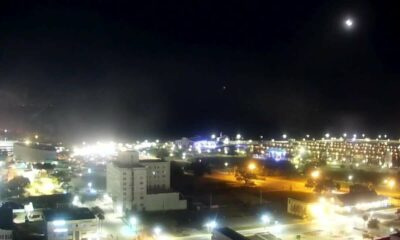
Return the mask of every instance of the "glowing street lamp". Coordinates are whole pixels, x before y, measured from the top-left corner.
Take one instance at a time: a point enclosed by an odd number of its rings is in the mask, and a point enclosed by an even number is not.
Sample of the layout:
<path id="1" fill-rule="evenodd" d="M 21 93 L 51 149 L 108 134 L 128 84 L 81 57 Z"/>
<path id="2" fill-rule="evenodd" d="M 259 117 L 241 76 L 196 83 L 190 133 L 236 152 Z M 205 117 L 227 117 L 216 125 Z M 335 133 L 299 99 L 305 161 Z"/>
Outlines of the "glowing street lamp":
<path id="1" fill-rule="evenodd" d="M 208 222 L 204 225 L 207 227 L 207 228 L 209 232 L 213 230 L 213 229 L 217 227 L 217 222 L 214 220 L 212 220 Z"/>
<path id="2" fill-rule="evenodd" d="M 353 179 L 353 175 L 349 175 L 348 178 L 349 181 L 352 181 Z"/>
<path id="3" fill-rule="evenodd" d="M 34 137 L 36 140 L 40 137 L 36 134 Z"/>
<path id="4" fill-rule="evenodd" d="M 326 138 L 329 138 L 330 136 L 329 132 L 328 134 L 327 132 L 325 135 Z"/>
<path id="5" fill-rule="evenodd" d="M 214 135 L 213 133 L 211 136 L 211 139 L 215 139 L 216 137 L 215 133 Z"/>
<path id="6" fill-rule="evenodd" d="M 132 225 L 136 225 L 138 221 L 136 217 L 132 216 L 129 220 L 129 223 Z"/>
<path id="7" fill-rule="evenodd" d="M 256 164 L 252 163 L 251 163 L 248 165 L 248 169 L 251 171 L 255 170 L 256 168 Z"/>
<path id="8" fill-rule="evenodd" d="M 343 133 L 343 137 L 347 137 L 347 133 Z"/>
<path id="9" fill-rule="evenodd" d="M 287 134 L 283 134 L 282 137 L 284 139 L 288 138 L 287 137 Z"/>
<path id="10" fill-rule="evenodd" d="M 307 150 L 303 147 L 300 147 L 299 150 L 299 154 L 301 155 L 305 153 L 306 151 Z"/>
<path id="11" fill-rule="evenodd" d="M 242 138 L 241 134 L 237 134 L 236 137 L 237 140 L 240 140 Z"/>
<path id="12" fill-rule="evenodd" d="M 224 165 L 226 167 L 229 165 L 228 162 L 225 162 Z"/>
<path id="13" fill-rule="evenodd" d="M 159 236 L 160 235 L 162 231 L 161 227 L 157 226 L 155 228 L 154 226 L 153 233 L 157 236 Z"/>
<path id="14" fill-rule="evenodd" d="M 315 170 L 311 173 L 311 177 L 315 179 L 316 179 L 320 177 L 320 171 L 319 170 Z"/>
<path id="15" fill-rule="evenodd" d="M 394 179 L 392 179 L 387 182 L 387 183 L 389 187 L 389 188 L 393 189 L 395 187 L 396 183 Z"/>
<path id="16" fill-rule="evenodd" d="M 263 224 L 269 224 L 271 221 L 271 219 L 268 215 L 264 214 L 261 216 L 261 220 Z"/>

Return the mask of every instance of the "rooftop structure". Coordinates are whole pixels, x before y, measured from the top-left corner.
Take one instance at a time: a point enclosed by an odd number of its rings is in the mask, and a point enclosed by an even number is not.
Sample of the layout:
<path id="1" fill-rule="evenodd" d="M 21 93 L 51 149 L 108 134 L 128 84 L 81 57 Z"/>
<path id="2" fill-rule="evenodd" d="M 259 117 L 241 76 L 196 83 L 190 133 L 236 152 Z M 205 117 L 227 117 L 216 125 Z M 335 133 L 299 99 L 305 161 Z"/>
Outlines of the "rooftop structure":
<path id="1" fill-rule="evenodd" d="M 213 230 L 212 237 L 211 239 L 214 240 L 247 240 L 249 239 L 245 237 L 232 229 L 227 227 L 222 227 L 224 228 L 217 228 Z"/>
<path id="2" fill-rule="evenodd" d="M 112 162 L 107 165 L 107 191 L 113 199 L 116 211 L 121 213 L 125 210 L 152 211 L 174 209 L 186 209 L 186 201 L 180 199 L 179 194 L 171 191 L 170 186 L 170 162 L 157 159 L 149 159 L 139 160 L 139 154 L 135 151 L 126 151 L 120 153 L 116 161 Z"/>
<path id="3" fill-rule="evenodd" d="M 44 210 L 43 214 L 45 219 L 47 222 L 54 221 L 62 220 L 67 221 L 76 220 L 91 219 L 95 219 L 95 215 L 87 208 L 66 208 L 62 209 L 56 209 Z"/>
<path id="4" fill-rule="evenodd" d="M 92 212 L 87 208 L 66 208 L 62 209 L 52 209 L 43 211 L 44 220 L 46 223 L 46 235 L 48 240 L 67 240 L 71 239 L 76 240 L 84 240 L 97 239 L 97 231 L 98 221 Z"/>

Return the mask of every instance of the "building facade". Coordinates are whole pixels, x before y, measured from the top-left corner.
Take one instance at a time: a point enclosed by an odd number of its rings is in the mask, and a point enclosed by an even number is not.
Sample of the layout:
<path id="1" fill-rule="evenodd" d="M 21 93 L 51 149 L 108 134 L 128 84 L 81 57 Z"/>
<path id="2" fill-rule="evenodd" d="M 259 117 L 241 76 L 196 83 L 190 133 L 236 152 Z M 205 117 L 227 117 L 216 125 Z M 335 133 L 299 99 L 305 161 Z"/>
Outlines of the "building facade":
<path id="1" fill-rule="evenodd" d="M 12 208 L 8 208 L 3 206 L 1 207 L 0 208 L 0 240 L 9 240 L 13 239 L 13 230 L 12 232 L 13 226 L 13 213 Z"/>
<path id="2" fill-rule="evenodd" d="M 49 240 L 93 240 L 98 239 L 97 236 L 98 220 L 91 211 L 87 208 L 71 208 L 69 209 L 53 209 L 44 211 L 44 221 L 46 222 L 47 238 Z"/>
<path id="3" fill-rule="evenodd" d="M 12 234 L 12 230 L 5 230 L 0 228 L 0 239 L 3 240 L 10 240 L 14 239 L 11 237 L 13 236 Z"/>
<path id="4" fill-rule="evenodd" d="M 129 210 L 144 211 L 175 210 L 173 209 L 186 209 L 186 200 L 180 199 L 179 193 L 172 192 L 170 188 L 170 163 L 159 159 L 145 160 L 139 160 L 139 154 L 135 151 L 127 151 L 120 153 L 116 161 L 112 162 L 107 165 L 107 193 L 112 197 L 114 205 L 114 209 L 118 212 Z"/>

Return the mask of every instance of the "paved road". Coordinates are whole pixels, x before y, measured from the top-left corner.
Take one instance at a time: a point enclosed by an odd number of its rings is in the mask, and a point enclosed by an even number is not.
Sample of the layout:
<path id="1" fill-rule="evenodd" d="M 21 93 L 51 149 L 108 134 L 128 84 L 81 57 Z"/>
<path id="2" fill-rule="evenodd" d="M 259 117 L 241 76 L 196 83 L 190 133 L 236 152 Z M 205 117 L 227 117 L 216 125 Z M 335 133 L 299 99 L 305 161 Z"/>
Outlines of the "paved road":
<path id="1" fill-rule="evenodd" d="M 265 180 L 254 180 L 256 185 L 262 187 L 264 191 L 275 191 L 290 190 L 302 192 L 312 192 L 312 188 L 306 188 L 305 185 L 306 181 L 302 179 L 288 179 L 280 177 L 265 177 Z M 243 183 L 238 182 L 233 175 L 225 172 L 216 171 L 212 174 L 205 177 L 229 182 L 230 184 L 238 186 L 243 185 Z M 391 197 L 400 197 L 400 191 L 393 190 L 382 188 L 377 188 L 376 190 L 378 194 Z M 348 186 L 345 185 L 341 187 L 341 192 L 349 192 Z"/>
<path id="2" fill-rule="evenodd" d="M 238 232 L 245 236 L 250 236 L 262 233 L 269 232 L 284 240 L 296 239 L 296 235 L 301 235 L 301 239 L 306 240 L 317 239 L 324 240 L 363 239 L 362 234 L 365 228 L 365 224 L 361 217 L 362 216 L 350 216 L 336 215 L 331 217 L 333 219 L 306 221 L 295 222 L 297 223 L 275 225 L 266 227 L 243 230 L 239 230 Z M 368 231 L 375 236 L 384 236 L 390 234 L 390 225 L 386 226 L 386 222 L 392 223 L 396 218 L 394 212 L 397 210 L 394 208 L 373 211 L 372 215 L 380 219 L 382 224 L 379 230 Z M 211 234 L 199 234 L 183 237 L 176 237 L 173 239 L 186 240 L 207 240 L 211 239 Z M 397 226 L 400 226 L 400 221 L 396 221 Z"/>

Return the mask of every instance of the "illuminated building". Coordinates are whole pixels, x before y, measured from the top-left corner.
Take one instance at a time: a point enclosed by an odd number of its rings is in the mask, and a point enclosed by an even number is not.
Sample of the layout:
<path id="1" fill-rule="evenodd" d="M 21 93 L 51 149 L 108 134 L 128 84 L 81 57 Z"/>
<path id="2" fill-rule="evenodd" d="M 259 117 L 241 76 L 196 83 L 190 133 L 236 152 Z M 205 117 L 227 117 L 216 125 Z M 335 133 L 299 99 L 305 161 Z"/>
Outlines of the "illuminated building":
<path id="1" fill-rule="evenodd" d="M 0 152 L 12 152 L 13 150 L 14 145 L 15 141 L 5 140 L 0 140 Z"/>
<path id="2" fill-rule="evenodd" d="M 240 234 L 232 229 L 227 227 L 222 227 L 224 228 L 217 228 L 213 229 L 212 233 L 211 240 L 247 240 L 249 239 Z"/>
<path id="3" fill-rule="evenodd" d="M 290 160 L 302 161 L 308 160 L 317 161 L 322 160 L 332 165 L 345 165 L 366 166 L 393 167 L 400 167 L 400 141 L 387 140 L 379 139 L 375 140 L 369 139 L 356 139 L 330 138 L 332 139 L 311 140 L 307 139 L 283 141 L 265 141 L 262 143 L 262 147 L 258 146 L 256 151 L 260 152 L 262 151 L 266 153 L 271 149 L 279 149 L 286 152 Z"/>
<path id="4" fill-rule="evenodd" d="M 191 139 L 187 138 L 181 138 L 183 139 L 176 140 L 174 141 L 175 145 L 182 147 L 184 149 L 186 149 L 193 145 L 194 142 Z"/>
<path id="5" fill-rule="evenodd" d="M 164 210 L 186 209 L 187 204 L 185 200 L 180 199 L 179 193 L 170 191 L 170 162 L 157 159 L 147 160 L 139 160 L 139 154 L 135 151 L 125 151 L 120 153 L 116 161 L 112 162 L 107 165 L 107 192 L 113 198 L 114 208 L 118 213 L 125 210 L 151 211 Z"/>
<path id="6" fill-rule="evenodd" d="M 70 208 L 68 209 L 58 209 L 44 210 L 43 214 L 46 225 L 46 234 L 48 240 L 93 240 L 97 239 L 97 232 L 98 220 L 91 211 L 87 208 Z"/>
<path id="7" fill-rule="evenodd" d="M 378 195 L 374 190 L 371 190 L 366 187 L 362 185 L 354 185 L 350 187 L 350 193 L 336 195 L 335 201 L 336 205 L 341 207 L 340 211 L 351 211 L 352 209 L 363 210 L 370 210 L 370 209 L 386 207 L 389 205 L 389 199 L 386 197 Z"/>

